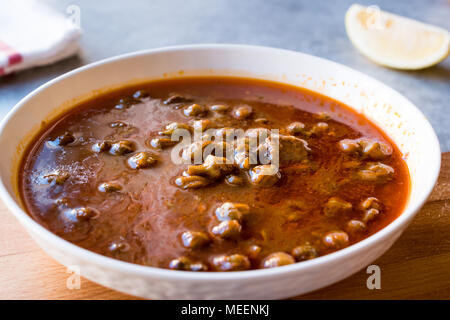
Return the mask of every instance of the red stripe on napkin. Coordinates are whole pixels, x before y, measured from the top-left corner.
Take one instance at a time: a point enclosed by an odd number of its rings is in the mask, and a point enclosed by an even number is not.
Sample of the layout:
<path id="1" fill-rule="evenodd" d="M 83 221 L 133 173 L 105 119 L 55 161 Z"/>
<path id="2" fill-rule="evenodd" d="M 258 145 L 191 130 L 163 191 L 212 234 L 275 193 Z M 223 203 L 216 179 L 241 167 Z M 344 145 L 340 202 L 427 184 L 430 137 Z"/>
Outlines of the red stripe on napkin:
<path id="1" fill-rule="evenodd" d="M 6 53 L 8 57 L 8 66 L 11 66 L 18 63 L 22 62 L 23 58 L 21 54 L 11 47 L 5 43 L 1 41 L 0 42 L 0 51 L 2 51 Z M 0 69 L 0 74 L 1 76 L 4 72 L 4 70 L 2 69 Z"/>
<path id="2" fill-rule="evenodd" d="M 13 52 L 15 53 L 10 54 L 8 58 L 9 62 L 9 66 L 22 62 L 23 59 L 22 58 L 21 54 L 17 52 Z"/>

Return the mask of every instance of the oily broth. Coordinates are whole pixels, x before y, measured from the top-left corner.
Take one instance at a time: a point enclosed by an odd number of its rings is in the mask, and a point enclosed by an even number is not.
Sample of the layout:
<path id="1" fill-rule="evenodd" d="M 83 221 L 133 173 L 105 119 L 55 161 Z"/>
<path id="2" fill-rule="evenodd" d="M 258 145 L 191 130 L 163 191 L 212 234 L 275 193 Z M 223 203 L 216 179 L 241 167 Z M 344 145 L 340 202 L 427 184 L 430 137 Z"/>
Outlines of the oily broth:
<path id="1" fill-rule="evenodd" d="M 342 197 L 356 206 L 364 198 L 375 196 L 383 203 L 383 214 L 368 226 L 368 232 L 350 238 L 350 244 L 356 243 L 383 228 L 401 214 L 409 193 L 409 174 L 401 153 L 391 140 L 375 125 L 343 104 L 308 90 L 266 81 L 224 77 L 199 77 L 155 81 L 115 90 L 78 105 L 40 132 L 31 144 L 22 161 L 19 179 L 21 194 L 29 214 L 46 228 L 69 241 L 92 251 L 126 261 L 165 268 L 173 258 L 184 256 L 207 263 L 215 254 L 246 253 L 250 245 L 259 245 L 262 249 L 258 257 L 251 260 L 251 268 L 258 268 L 263 258 L 273 252 L 282 251 L 289 252 L 297 245 L 307 242 L 320 247 L 320 240 L 324 233 L 334 230 L 343 230 L 346 220 L 358 217 L 356 212 L 345 219 L 324 219 L 321 208 L 325 200 L 332 196 Z M 173 177 L 180 174 L 183 169 L 170 163 L 170 150 L 162 150 L 159 154 L 160 162 L 156 167 L 132 172 L 125 167 L 123 158 L 107 155 L 92 155 L 90 145 L 100 139 L 132 139 L 139 150 L 149 150 L 148 139 L 169 122 L 186 122 L 190 120 L 181 111 L 161 104 L 158 99 L 164 99 L 173 92 L 193 98 L 196 103 L 207 105 L 222 103 L 234 106 L 243 103 L 251 105 L 256 117 L 266 117 L 272 122 L 268 125 L 257 124 L 252 121 L 229 121 L 245 129 L 259 127 L 282 128 L 297 120 L 309 125 L 319 122 L 316 112 L 327 112 L 331 118 L 328 122 L 336 135 L 322 139 L 306 139 L 311 150 L 310 161 L 316 164 L 304 171 L 292 173 L 285 167 L 279 185 L 270 188 L 230 187 L 220 182 L 197 190 L 182 190 L 173 185 Z M 343 138 L 353 139 L 362 136 L 392 145 L 393 154 L 384 162 L 396 169 L 392 180 L 386 184 L 343 183 L 340 170 L 343 159 L 336 148 L 336 143 Z M 224 201 L 248 203 L 252 208 L 251 218 L 237 240 L 220 241 L 200 250 L 190 250 L 182 246 L 179 236 L 185 230 L 209 231 L 214 223 L 214 209 Z M 54 203 L 60 198 L 67 198 L 71 206 L 89 206 L 97 208 L 102 215 L 87 226 L 71 227 L 61 220 L 61 211 Z M 64 187 L 39 186 L 39 175 L 53 166 L 65 168 L 76 178 Z M 73 151 L 47 149 L 45 141 L 54 139 L 69 127 L 83 142 Z M 141 89 L 148 91 L 152 99 L 123 110 L 113 110 L 114 106 L 121 97 L 128 96 Z M 104 196 L 97 191 L 98 183 L 110 180 L 119 180 L 126 188 L 126 192 Z M 286 200 L 300 200 L 306 204 L 298 219 L 293 222 L 285 221 Z M 108 250 L 110 244 L 120 238 L 131 246 L 127 252 L 113 253 Z M 109 127 L 110 122 L 122 120 L 133 124 L 133 128 L 128 131 L 118 131 Z M 320 255 L 335 251 L 321 247 Z"/>

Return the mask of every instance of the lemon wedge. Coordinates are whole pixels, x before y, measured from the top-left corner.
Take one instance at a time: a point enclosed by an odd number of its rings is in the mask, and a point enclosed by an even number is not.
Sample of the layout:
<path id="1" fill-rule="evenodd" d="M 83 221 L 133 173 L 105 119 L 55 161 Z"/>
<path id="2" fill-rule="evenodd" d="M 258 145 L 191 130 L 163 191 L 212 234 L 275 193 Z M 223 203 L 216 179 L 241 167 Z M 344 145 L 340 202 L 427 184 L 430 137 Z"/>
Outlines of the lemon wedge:
<path id="1" fill-rule="evenodd" d="M 349 38 L 353 44 L 360 52 L 371 60 L 381 65 L 398 69 L 408 69 L 412 70 L 425 68 L 436 64 L 443 60 L 448 56 L 450 47 L 450 36 L 449 32 L 443 29 L 414 20 L 380 10 L 377 6 L 366 7 L 358 4 L 353 4 L 347 11 L 345 19 L 346 30 Z"/>

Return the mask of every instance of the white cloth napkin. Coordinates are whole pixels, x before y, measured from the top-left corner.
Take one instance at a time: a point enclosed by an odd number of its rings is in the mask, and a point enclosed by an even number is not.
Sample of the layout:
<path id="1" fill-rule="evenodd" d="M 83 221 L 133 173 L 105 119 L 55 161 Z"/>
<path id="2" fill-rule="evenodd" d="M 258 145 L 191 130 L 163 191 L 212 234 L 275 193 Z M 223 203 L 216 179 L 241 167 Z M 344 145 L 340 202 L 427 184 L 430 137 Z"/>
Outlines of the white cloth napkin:
<path id="1" fill-rule="evenodd" d="M 50 64 L 74 54 L 78 51 L 78 40 L 81 34 L 81 28 L 74 23 L 73 17 L 64 15 L 54 10 L 43 3 L 35 0 L 0 0 L 0 76 L 6 74 L 23 69 Z"/>

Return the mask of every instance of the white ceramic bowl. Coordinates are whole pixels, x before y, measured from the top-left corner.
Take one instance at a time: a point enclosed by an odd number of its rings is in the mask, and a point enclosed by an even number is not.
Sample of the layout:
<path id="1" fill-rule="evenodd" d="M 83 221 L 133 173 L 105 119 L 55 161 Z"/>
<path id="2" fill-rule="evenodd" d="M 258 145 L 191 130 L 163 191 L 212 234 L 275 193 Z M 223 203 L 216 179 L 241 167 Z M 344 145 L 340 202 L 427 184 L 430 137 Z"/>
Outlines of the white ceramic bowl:
<path id="1" fill-rule="evenodd" d="M 437 138 L 432 128 L 424 116 L 411 102 L 394 90 L 377 81 L 354 70 L 330 61 L 301 53 L 271 48 L 237 45 L 190 45 L 142 51 L 108 59 L 82 67 L 59 77 L 38 88 L 19 102 L 3 121 L 0 127 L 0 196 L 7 206 L 34 239 L 49 255 L 66 266 L 79 266 L 82 276 L 105 286 L 140 297 L 168 299 L 264 299 L 285 298 L 308 292 L 331 284 L 343 279 L 365 267 L 385 252 L 401 234 L 427 199 L 437 179 L 440 167 L 440 150 Z M 225 273 L 198 273 L 167 270 L 126 263 L 99 255 L 76 246 L 58 237 L 41 226 L 28 216 L 21 205 L 17 192 L 17 178 L 18 160 L 26 145 L 39 128 L 42 121 L 50 119 L 66 109 L 74 102 L 87 98 L 102 91 L 91 92 L 95 89 L 111 88 L 124 83 L 164 77 L 182 77 L 191 75 L 226 75 L 243 76 L 277 81 L 292 84 L 319 92 L 343 102 L 370 118 L 389 135 L 405 155 L 410 172 L 412 185 L 409 201 L 402 215 L 385 228 L 365 240 L 337 252 L 312 260 L 279 268 Z"/>

